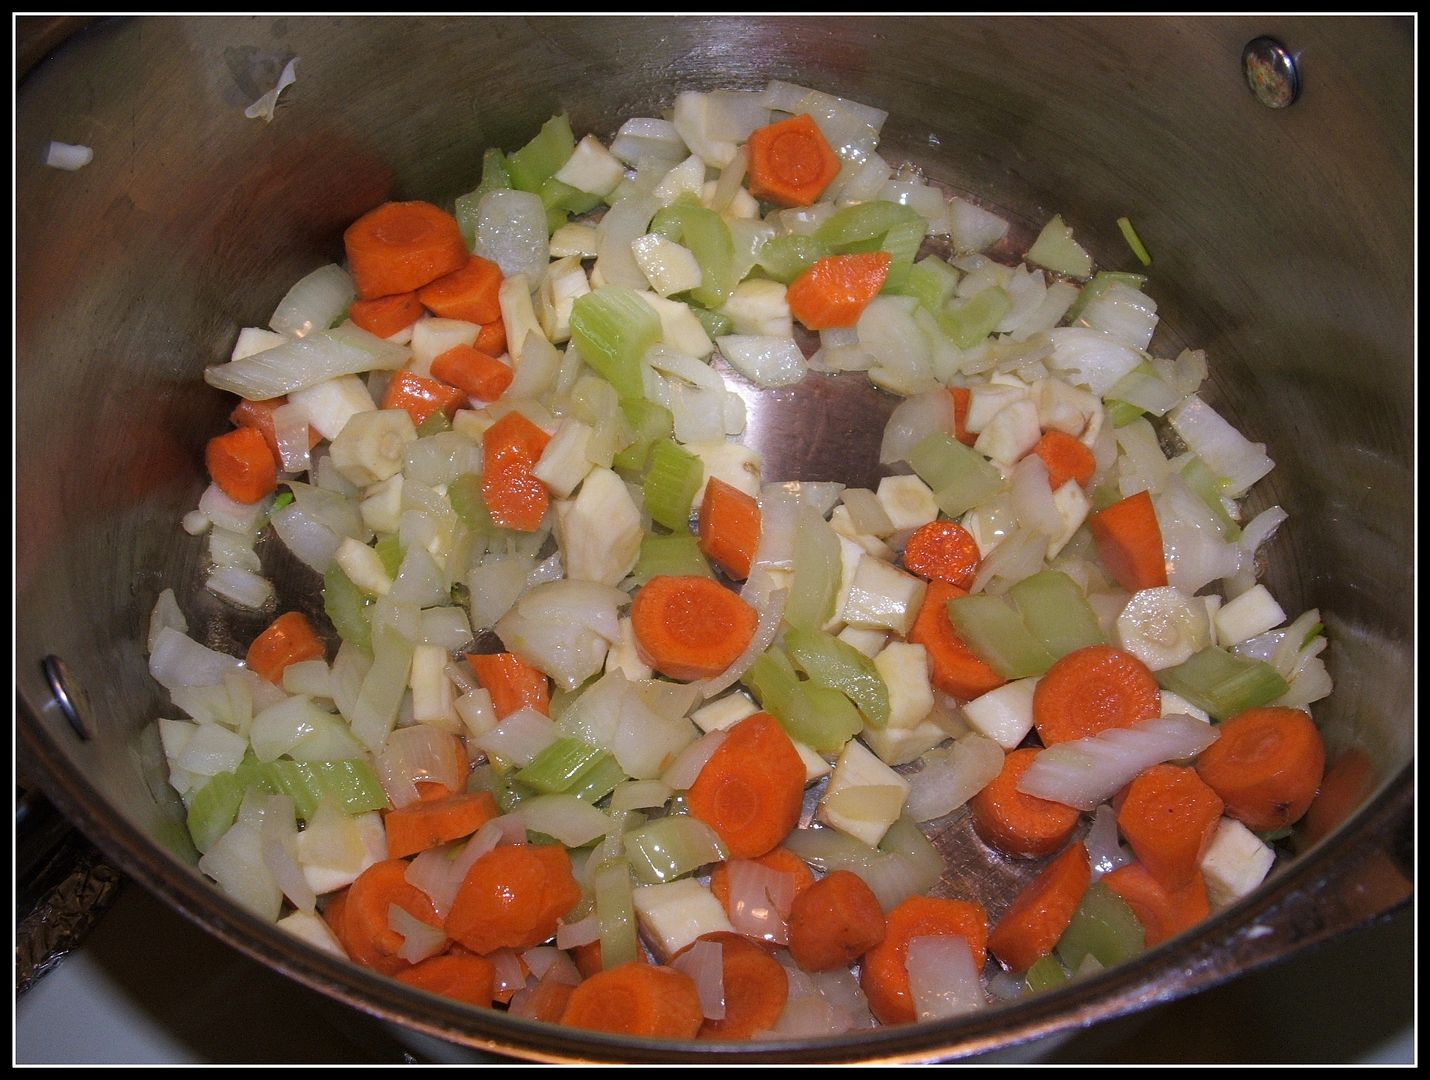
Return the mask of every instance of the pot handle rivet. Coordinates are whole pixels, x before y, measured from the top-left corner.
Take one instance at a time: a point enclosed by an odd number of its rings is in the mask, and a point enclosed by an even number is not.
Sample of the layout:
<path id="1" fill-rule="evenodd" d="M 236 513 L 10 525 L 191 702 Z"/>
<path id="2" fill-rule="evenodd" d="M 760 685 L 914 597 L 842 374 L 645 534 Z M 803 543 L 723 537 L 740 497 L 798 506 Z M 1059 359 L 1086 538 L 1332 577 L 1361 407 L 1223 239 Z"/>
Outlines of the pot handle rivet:
<path id="1" fill-rule="evenodd" d="M 86 741 L 92 738 L 94 729 L 90 717 L 90 709 L 88 697 L 69 672 L 63 661 L 58 656 L 48 655 L 41 662 L 42 669 L 53 694 L 55 703 L 79 738 Z"/>
<path id="2" fill-rule="evenodd" d="M 1243 68 L 1248 85 L 1258 100 L 1269 108 L 1284 108 L 1295 102 L 1301 90 L 1301 81 L 1296 57 L 1279 42 L 1272 38 L 1263 36 L 1254 39 L 1245 46 L 1242 56 Z"/>

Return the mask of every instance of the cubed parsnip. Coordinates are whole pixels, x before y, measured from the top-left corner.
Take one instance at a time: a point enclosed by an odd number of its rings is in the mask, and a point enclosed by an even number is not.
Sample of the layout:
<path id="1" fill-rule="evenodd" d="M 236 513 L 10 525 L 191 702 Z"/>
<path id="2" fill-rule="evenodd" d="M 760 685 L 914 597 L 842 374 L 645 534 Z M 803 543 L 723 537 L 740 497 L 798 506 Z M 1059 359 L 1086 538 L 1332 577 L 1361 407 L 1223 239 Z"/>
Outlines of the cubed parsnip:
<path id="1" fill-rule="evenodd" d="M 834 766 L 820 754 L 805 743 L 795 740 L 791 740 L 793 745 L 805 767 L 806 783 L 811 783 L 831 773 Z"/>
<path id="2" fill-rule="evenodd" d="M 735 724 L 761 710 L 751 697 L 743 691 L 735 691 L 706 704 L 690 714 L 691 720 L 704 732 L 727 729 Z"/>
<path id="3" fill-rule="evenodd" d="M 624 481 L 611 469 L 593 469 L 585 478 L 574 500 L 558 503 L 556 533 L 567 578 L 615 585 L 629 573 L 638 558 L 643 533 L 640 514 Z"/>
<path id="4" fill-rule="evenodd" d="M 891 766 L 906 764 L 917 759 L 926 752 L 949 738 L 949 734 L 943 727 L 929 719 L 922 719 L 911 728 L 865 728 L 860 736 L 883 762 Z"/>
<path id="5" fill-rule="evenodd" d="M 978 435 L 973 448 L 999 465 L 1011 466 L 1032 450 L 1042 435 L 1038 425 L 1036 405 L 1025 395 L 1007 404 L 994 415 Z"/>
<path id="6" fill-rule="evenodd" d="M 519 368 L 522 354 L 528 334 L 534 334 L 542 338 L 546 338 L 533 304 L 531 284 L 524 273 L 504 279 L 499 289 L 498 296 L 507 343 L 507 350 L 514 368 Z"/>
<path id="7" fill-rule="evenodd" d="M 889 564 L 865 554 L 861 556 L 848 592 L 838 615 L 847 625 L 891 630 L 903 636 L 907 634 L 916 617 L 926 589 L 925 582 Z"/>
<path id="8" fill-rule="evenodd" d="M 750 496 L 758 498 L 761 490 L 761 459 L 758 452 L 740 443 L 720 441 L 691 443 L 683 447 L 700 459 L 703 469 L 702 479 L 693 499 L 693 505 L 698 508 L 703 500 L 706 485 L 712 476 Z"/>
<path id="9" fill-rule="evenodd" d="M 579 256 L 571 256 L 552 262 L 538 289 L 535 303 L 538 320 L 549 342 L 559 344 L 569 340 L 571 312 L 576 299 L 591 292 L 591 288 Z"/>
<path id="10" fill-rule="evenodd" d="M 346 959 L 347 955 L 322 917 L 316 914 L 302 911 L 294 911 L 278 920 L 276 925 L 313 946 L 340 958 Z"/>
<path id="11" fill-rule="evenodd" d="M 595 465 L 587 453 L 593 431 L 589 425 L 571 416 L 561 418 L 532 472 L 548 489 L 553 496 L 559 499 L 567 499 Z"/>
<path id="12" fill-rule="evenodd" d="M 418 437 L 410 414 L 405 409 L 385 409 L 354 414 L 330 444 L 331 461 L 338 472 L 351 483 L 360 487 L 367 487 L 385 480 L 399 473 L 405 464 L 407 446 Z"/>
<path id="13" fill-rule="evenodd" d="M 677 952 L 703 935 L 718 932 L 735 932 L 724 909 L 710 890 L 693 878 L 687 877 L 664 883 L 636 886 L 633 891 L 633 905 L 644 935 L 661 961 L 666 962 Z"/>
<path id="14" fill-rule="evenodd" d="M 663 343 L 680 353 L 702 359 L 709 356 L 714 350 L 714 343 L 699 320 L 685 303 L 659 296 L 653 292 L 639 292 L 639 296 L 657 313 L 661 323 L 661 339 Z"/>
<path id="15" fill-rule="evenodd" d="M 623 164 L 593 135 L 586 135 L 577 144 L 572 154 L 555 174 L 555 180 L 587 193 L 604 197 L 612 192 L 624 178 L 625 170 Z"/>
<path id="16" fill-rule="evenodd" d="M 241 329 L 230 357 L 230 361 L 240 360 L 286 343 L 288 339 L 285 335 L 274 331 L 255 327 L 246 327 Z"/>
<path id="17" fill-rule="evenodd" d="M 1217 640 L 1224 647 L 1231 647 L 1283 624 L 1287 621 L 1285 613 L 1263 584 L 1256 584 L 1238 596 L 1224 602 L 1214 616 Z"/>
<path id="18" fill-rule="evenodd" d="M 550 253 L 553 259 L 561 259 L 571 257 L 582 259 L 595 258 L 598 252 L 597 235 L 596 226 L 583 222 L 571 222 L 557 229 L 552 235 L 550 242 Z"/>
<path id="19" fill-rule="evenodd" d="M 1160 694 L 1161 707 L 1160 715 L 1164 717 L 1175 715 L 1185 715 L 1206 723 L 1211 723 L 1209 714 L 1186 700 L 1172 691 L 1162 690 Z"/>
<path id="20" fill-rule="evenodd" d="M 636 263 L 656 294 L 663 297 L 697 288 L 702 284 L 703 276 L 699 263 L 689 249 L 661 235 L 652 233 L 637 238 L 631 242 L 631 249 Z"/>
<path id="21" fill-rule="evenodd" d="M 1052 493 L 1053 505 L 1061 523 L 1059 530 L 1049 540 L 1046 558 L 1050 561 L 1057 557 L 1086 519 L 1090 511 L 1090 503 L 1085 493 L 1075 479 L 1070 479 Z"/>
<path id="22" fill-rule="evenodd" d="M 474 345 L 481 329 L 478 324 L 462 320 L 432 317 L 418 320 L 412 327 L 412 337 L 410 345 L 414 357 L 408 367 L 418 375 L 429 376 L 432 362 L 444 353 L 460 345 Z"/>
<path id="23" fill-rule="evenodd" d="M 980 734 L 994 741 L 1006 750 L 1014 750 L 1033 728 L 1033 697 L 1038 678 L 1034 677 L 1015 680 L 964 703 L 963 714 L 969 725 Z"/>
<path id="24" fill-rule="evenodd" d="M 442 730 L 457 733 L 461 727 L 460 719 L 455 709 L 451 683 L 446 673 L 449 656 L 447 650 L 439 646 L 421 644 L 414 646 L 408 682 L 411 693 L 413 720 L 417 723 L 430 724 Z"/>
<path id="25" fill-rule="evenodd" d="M 793 318 L 786 298 L 787 286 L 779 282 L 758 278 L 745 281 L 737 286 L 720 311 L 731 318 L 733 332 L 738 334 L 793 336 Z"/>
<path id="26" fill-rule="evenodd" d="M 620 639 L 612 644 L 607 653 L 604 670 L 608 672 L 619 671 L 627 680 L 634 681 L 650 679 L 654 676 L 653 668 L 641 659 L 635 641 L 630 617 L 626 616 L 619 620 Z M 696 716 L 692 714 L 691 719 L 699 722 Z"/>
<path id="27" fill-rule="evenodd" d="M 1266 877 L 1275 861 L 1275 852 L 1242 823 L 1230 818 L 1222 818 L 1200 863 L 1211 905 L 1215 909 L 1227 906 L 1254 890 Z"/>
<path id="28" fill-rule="evenodd" d="M 721 218 L 728 223 L 732 221 L 759 221 L 759 202 L 743 187 L 739 187 L 726 206 L 719 211 Z M 707 208 L 712 208 L 718 180 L 707 180 L 701 190 L 701 205 Z"/>
<path id="29" fill-rule="evenodd" d="M 844 626 L 836 635 L 839 640 L 851 646 L 864 655 L 872 659 L 884 648 L 889 638 L 888 632 L 880 629 Z M 836 605 L 840 602 L 837 598 Z"/>
<path id="30" fill-rule="evenodd" d="M 843 607 L 853 586 L 860 561 L 867 553 L 858 543 L 836 532 L 839 543 L 840 557 L 840 578 L 836 590 L 832 609 L 833 614 L 822 628 L 831 633 L 849 629 L 842 618 Z M 859 628 L 873 634 L 886 635 L 887 631 L 881 628 Z"/>
<path id="31" fill-rule="evenodd" d="M 327 820 L 326 827 L 314 829 L 313 824 L 297 834 L 297 859 L 309 886 L 318 896 L 348 886 L 368 867 L 385 859 L 387 855 L 386 834 L 381 815 L 375 811 L 348 817 L 339 813 Z"/>
<path id="32" fill-rule="evenodd" d="M 498 720 L 491 699 L 490 692 L 483 687 L 465 693 L 455 699 L 454 707 L 466 730 L 468 737 L 475 737 L 485 734 L 497 726 Z"/>
<path id="33" fill-rule="evenodd" d="M 1095 442 L 1101 430 L 1104 412 L 1100 399 L 1085 389 L 1075 387 L 1058 378 L 1050 377 L 1038 381 L 1033 394 L 1037 407 L 1039 425 L 1044 431 L 1056 430 L 1072 436 L 1090 446 Z"/>
<path id="34" fill-rule="evenodd" d="M 387 479 L 366 488 L 361 497 L 359 508 L 364 525 L 375 533 L 397 533 L 400 527 L 402 511 L 402 492 L 404 477 L 402 473 L 397 473 Z"/>
<path id="35" fill-rule="evenodd" d="M 488 408 L 480 409 L 459 409 L 452 419 L 452 430 L 479 444 L 483 441 L 484 434 L 498 419 Z"/>
<path id="36" fill-rule="evenodd" d="M 848 506 L 841 505 L 833 508 L 828 521 L 835 532 L 857 544 L 863 551 L 876 558 L 888 561 L 894 557 L 892 549 L 878 536 L 860 531 L 854 524 Z"/>
<path id="37" fill-rule="evenodd" d="M 376 596 L 385 596 L 392 586 L 392 580 L 375 549 L 353 538 L 343 538 L 335 554 L 335 560 L 346 576 L 361 590 Z"/>
<path id="38" fill-rule="evenodd" d="M 376 411 L 377 406 L 362 379 L 355 375 L 345 375 L 288 394 L 288 403 L 296 407 L 312 429 L 331 441 L 339 434 L 355 414 Z"/>
<path id="39" fill-rule="evenodd" d="M 887 687 L 890 709 L 886 729 L 912 729 L 928 716 L 934 705 L 933 691 L 930 683 L 927 651 L 923 645 L 896 641 L 888 644 L 873 660 L 874 666 Z"/>
<path id="40" fill-rule="evenodd" d="M 1027 387 L 990 382 L 971 387 L 969 391 L 969 405 L 964 424 L 965 430 L 975 435 L 981 433 L 997 414 L 1013 402 L 1028 397 Z"/>
<path id="41" fill-rule="evenodd" d="M 819 820 L 873 847 L 877 846 L 886 831 L 900 815 L 909 790 L 908 782 L 895 772 L 857 739 L 851 739 L 841 752 L 817 811 Z"/>
<path id="42" fill-rule="evenodd" d="M 917 475 L 907 474 L 885 477 L 880 480 L 876 495 L 878 501 L 887 516 L 895 531 L 911 530 L 935 520 L 939 514 L 939 508 L 932 491 Z"/>

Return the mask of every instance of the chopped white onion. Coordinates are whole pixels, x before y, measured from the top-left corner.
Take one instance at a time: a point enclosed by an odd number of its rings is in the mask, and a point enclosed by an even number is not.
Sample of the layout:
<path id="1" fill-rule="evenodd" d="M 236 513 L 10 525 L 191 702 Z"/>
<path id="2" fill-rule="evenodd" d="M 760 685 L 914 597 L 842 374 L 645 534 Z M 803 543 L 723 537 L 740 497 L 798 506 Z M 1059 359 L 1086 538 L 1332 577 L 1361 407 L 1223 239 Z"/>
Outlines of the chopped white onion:
<path id="1" fill-rule="evenodd" d="M 549 235 L 546 224 L 546 212 L 539 196 L 532 193 L 511 189 L 496 189 L 483 196 L 477 208 L 478 219 L 474 250 L 476 254 L 498 264 L 505 279 L 524 274 L 531 288 L 538 286 L 544 277 L 549 259 Z"/>
<path id="2" fill-rule="evenodd" d="M 553 837 L 569 848 L 579 848 L 606 834 L 611 826 L 611 819 L 606 813 L 587 802 L 568 794 L 545 794 L 523 799 L 510 816 L 518 818 L 527 830 Z"/>
<path id="3" fill-rule="evenodd" d="M 270 326 L 276 332 L 290 338 L 301 338 L 319 330 L 327 330 L 343 317 L 357 294 L 351 277 L 343 268 L 335 264 L 328 264 L 313 271 L 296 282 L 280 302 L 270 320 Z"/>
<path id="4" fill-rule="evenodd" d="M 942 817 L 961 807 L 991 782 L 1001 771 L 1005 757 L 1002 747 L 991 739 L 977 734 L 971 734 L 959 739 L 946 748 L 931 750 L 924 755 L 922 770 L 909 776 L 910 790 L 904 809 L 915 821 L 922 822 Z"/>
<path id="5" fill-rule="evenodd" d="M 154 641 L 149 661 L 150 676 L 170 691 L 178 687 L 213 686 L 221 682 L 224 674 L 242 668 L 242 662 L 237 658 L 208 648 L 191 639 L 184 633 L 166 625 L 159 632 Z"/>
<path id="6" fill-rule="evenodd" d="M 988 1004 L 972 949 L 964 937 L 952 934 L 935 934 L 915 937 L 909 940 L 906 964 L 911 998 L 919 1021 L 943 1019 L 985 1008 Z"/>
<path id="7" fill-rule="evenodd" d="M 1224 483 L 1225 494 L 1233 498 L 1239 498 L 1258 480 L 1271 471 L 1273 463 L 1265 453 L 1265 444 L 1253 443 L 1247 439 L 1197 395 L 1191 395 L 1168 415 L 1169 422 L 1186 443 Z"/>
<path id="8" fill-rule="evenodd" d="M 260 574 L 239 567 L 219 566 L 212 569 L 206 580 L 206 589 L 240 606 L 252 610 L 263 610 L 276 595 L 272 583 Z"/>
<path id="9" fill-rule="evenodd" d="M 796 882 L 791 874 L 772 869 L 750 859 L 732 859 L 727 862 L 729 896 L 727 907 L 733 927 L 739 934 L 780 945 L 789 943 L 787 921 L 794 898 Z"/>
<path id="10" fill-rule="evenodd" d="M 1106 874 L 1133 861 L 1131 853 L 1120 843 L 1115 811 L 1110 804 L 1105 803 L 1098 806 L 1093 816 L 1092 823 L 1083 841 L 1088 855 L 1092 881 L 1096 881 Z"/>
<path id="11" fill-rule="evenodd" d="M 93 158 L 93 151 L 90 146 L 51 141 L 47 145 L 45 165 L 69 171 L 75 171 L 89 164 Z"/>
<path id="12" fill-rule="evenodd" d="M 444 931 L 429 925 L 416 918 L 399 905 L 391 903 L 388 908 L 388 924 L 391 929 L 403 937 L 403 943 L 397 954 L 401 958 L 413 964 L 436 955 L 444 949 L 448 940 Z"/>
<path id="13" fill-rule="evenodd" d="M 297 57 L 292 57 L 285 65 L 274 88 L 264 94 L 246 108 L 244 114 L 246 118 L 261 118 L 268 122 L 273 119 L 279 95 L 296 80 L 295 68 Z"/>
<path id="14" fill-rule="evenodd" d="M 954 422 L 951 398 L 945 389 L 934 389 L 907 398 L 894 407 L 886 424 L 881 444 L 879 462 L 886 465 L 906 460 L 909 452 L 927 437 L 934 434 L 952 434 Z"/>
<path id="15" fill-rule="evenodd" d="M 704 1017 L 708 1019 L 723 1019 L 726 1014 L 723 968 L 723 946 L 718 942 L 698 939 L 684 952 L 671 962 L 671 967 L 689 976 L 696 985 Z"/>
<path id="16" fill-rule="evenodd" d="M 297 831 L 292 797 L 284 795 L 274 795 L 269 797 L 264 813 L 260 833 L 263 843 L 263 859 L 275 882 L 298 910 L 311 913 L 316 909 L 316 896 L 297 861 Z"/>
<path id="17" fill-rule="evenodd" d="M 760 335 L 726 335 L 715 340 L 721 354 L 736 371 L 761 387 L 774 388 L 789 386 L 803 380 L 807 370 L 806 361 L 797 344 L 790 338 Z"/>
<path id="18" fill-rule="evenodd" d="M 592 943 L 600 939 L 600 918 L 594 910 L 581 919 L 571 923 L 559 922 L 556 937 L 556 944 L 559 949 L 569 949 Z"/>
<path id="19" fill-rule="evenodd" d="M 410 350 L 369 333 L 347 321 L 335 329 L 313 332 L 306 336 L 243 358 L 207 368 L 203 377 L 210 385 L 250 400 L 265 400 L 285 395 L 345 375 L 401 368 L 411 356 Z"/>
<path id="20" fill-rule="evenodd" d="M 1018 791 L 1089 812 L 1106 801 L 1145 769 L 1164 762 L 1194 757 L 1216 741 L 1219 733 L 1214 726 L 1184 715 L 1173 714 L 1122 728 L 1109 728 L 1090 738 L 1059 743 L 1040 752 L 1018 782 Z"/>
<path id="21" fill-rule="evenodd" d="M 556 725 L 546 716 L 531 707 L 522 707 L 502 718 L 497 727 L 477 737 L 474 741 L 476 746 L 489 755 L 518 766 L 528 766 L 537 755 L 560 736 Z"/>
<path id="22" fill-rule="evenodd" d="M 171 588 L 165 588 L 158 596 L 150 618 L 147 646 L 147 651 L 152 653 L 160 633 L 166 626 L 186 635 L 188 628 L 187 621 L 178 605 L 174 592 Z"/>
<path id="23" fill-rule="evenodd" d="M 415 784 L 419 781 L 435 782 L 455 791 L 461 786 L 460 763 L 457 754 L 457 742 L 452 736 L 429 725 L 419 724 L 390 732 L 381 750 L 375 755 L 374 764 L 381 782 L 393 805 L 399 808 L 418 801 L 419 797 Z"/>

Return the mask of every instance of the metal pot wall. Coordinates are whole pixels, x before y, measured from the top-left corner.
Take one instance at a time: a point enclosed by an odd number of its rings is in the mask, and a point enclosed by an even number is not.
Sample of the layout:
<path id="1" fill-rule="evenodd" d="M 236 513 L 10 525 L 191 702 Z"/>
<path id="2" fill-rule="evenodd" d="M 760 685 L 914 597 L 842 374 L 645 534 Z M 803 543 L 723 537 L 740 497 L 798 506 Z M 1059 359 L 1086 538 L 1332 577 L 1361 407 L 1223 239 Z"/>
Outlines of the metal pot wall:
<path id="1" fill-rule="evenodd" d="M 16 675 L 21 763 L 69 817 L 136 879 L 228 942 L 332 996 L 430 1035 L 535 1059 L 906 1060 L 968 1054 L 1110 1016 L 1199 989 L 1370 919 L 1407 898 L 1413 741 L 1412 34 L 1410 21 L 1380 18 L 283 18 L 110 19 L 92 23 L 21 76 L 17 115 Z M 1292 516 L 1272 545 L 1269 584 L 1289 612 L 1318 606 L 1329 629 L 1335 694 L 1315 709 L 1331 750 L 1342 814 L 1324 798 L 1320 835 L 1298 837 L 1303 852 L 1242 903 L 1137 961 L 1066 989 L 959 1022 L 728 1048 L 609 1039 L 434 1001 L 312 950 L 242 912 L 200 877 L 152 724 L 168 704 L 148 678 L 142 641 L 156 593 L 174 584 L 192 624 L 218 648 L 249 640 L 262 621 L 227 612 L 200 588 L 201 546 L 177 526 L 204 486 L 202 444 L 221 427 L 228 404 L 199 379 L 204 366 L 226 359 L 238 326 L 261 324 L 294 279 L 341 254 L 342 227 L 387 197 L 448 200 L 475 185 L 482 148 L 520 146 L 552 113 L 568 111 L 575 129 L 609 136 L 624 118 L 668 106 L 680 88 L 759 87 L 772 77 L 800 82 L 890 110 L 882 150 L 1032 229 L 1061 211 L 1105 266 L 1130 262 L 1114 222 L 1128 214 L 1152 249 L 1164 344 L 1205 346 L 1212 360 L 1212 403 L 1278 462 L 1252 508 L 1279 502 Z M 826 387 L 757 401 L 750 434 L 779 476 L 853 479 L 872 471 L 882 413 L 874 395 Z M 1270 34 L 1298 53 L 1303 85 L 1293 106 L 1271 110 L 1247 89 L 1242 46 Z M 298 75 L 270 124 L 242 114 L 293 55 Z M 93 146 L 94 162 L 72 174 L 43 167 L 50 139 Z"/>

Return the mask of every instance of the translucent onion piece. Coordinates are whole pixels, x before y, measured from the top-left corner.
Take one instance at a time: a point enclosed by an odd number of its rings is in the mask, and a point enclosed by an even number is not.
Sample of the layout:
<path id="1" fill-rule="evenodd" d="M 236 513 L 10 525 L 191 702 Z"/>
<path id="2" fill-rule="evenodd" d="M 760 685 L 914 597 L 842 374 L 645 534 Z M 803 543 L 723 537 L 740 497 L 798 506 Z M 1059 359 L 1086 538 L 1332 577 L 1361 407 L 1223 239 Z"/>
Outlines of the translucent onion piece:
<path id="1" fill-rule="evenodd" d="M 573 795 L 561 794 L 547 794 L 523 799 L 511 816 L 518 818 L 529 831 L 551 836 L 570 848 L 581 847 L 606 834 L 611 827 L 611 819 L 607 814 Z"/>
<path id="2" fill-rule="evenodd" d="M 726 335 L 715 340 L 721 354 L 736 371 L 761 387 L 775 388 L 793 385 L 803 379 L 807 370 L 806 361 L 798 346 L 792 339 L 774 336 L 756 335 Z"/>
<path id="3" fill-rule="evenodd" d="M 904 809 L 915 821 L 922 822 L 942 817 L 963 805 L 992 781 L 1002 769 L 1005 755 L 1001 747 L 991 739 L 974 733 L 959 739 L 949 747 L 932 750 L 924 755 L 922 771 L 909 776 L 910 790 Z"/>
<path id="4" fill-rule="evenodd" d="M 47 145 L 45 165 L 69 171 L 75 171 L 89 164 L 93 158 L 93 150 L 89 146 L 52 141 Z"/>
<path id="5" fill-rule="evenodd" d="M 160 633 L 166 626 L 182 634 L 186 634 L 188 629 L 187 621 L 178 605 L 174 592 L 171 588 L 166 588 L 158 596 L 150 618 L 149 631 L 146 650 L 152 653 Z"/>
<path id="6" fill-rule="evenodd" d="M 315 331 L 328 329 L 344 316 L 356 295 L 354 284 L 347 271 L 335 264 L 328 264 L 313 271 L 295 283 L 280 302 L 270 320 L 270 326 L 276 332 L 290 338 L 302 338 Z"/>
<path id="7" fill-rule="evenodd" d="M 898 404 L 891 413 L 885 428 L 879 456 L 880 463 L 886 465 L 905 460 L 911 450 L 931 434 L 952 434 L 954 420 L 952 404 L 947 390 L 936 388 L 906 399 Z"/>
<path id="8" fill-rule="evenodd" d="M 662 782 L 674 791 L 684 791 L 690 788 L 710 758 L 724 741 L 728 733 L 722 730 L 717 730 L 709 733 L 693 742 L 680 753 L 660 778 Z"/>
<path id="9" fill-rule="evenodd" d="M 568 949 L 592 943 L 600 939 L 600 922 L 598 914 L 594 911 L 574 923 L 559 923 L 556 936 L 556 946 L 561 949 Z"/>
<path id="10" fill-rule="evenodd" d="M 458 849 L 453 845 L 442 845 L 419 853 L 410 861 L 404 875 L 407 882 L 428 896 L 437 915 L 444 920 L 449 912 L 470 864 L 462 865 L 455 856 Z"/>
<path id="11" fill-rule="evenodd" d="M 415 725 L 393 731 L 373 760 L 379 778 L 393 805 L 400 808 L 418 800 L 416 781 L 432 781 L 454 790 L 460 787 L 461 779 L 456 740 L 450 735 L 428 725 Z"/>
<path id="12" fill-rule="evenodd" d="M 390 928 L 404 938 L 403 943 L 397 954 L 402 959 L 414 964 L 437 954 L 447 945 L 447 935 L 440 929 L 432 927 L 414 917 L 398 904 L 390 904 L 388 910 L 388 923 Z"/>
<path id="13" fill-rule="evenodd" d="M 239 606 L 253 610 L 262 610 L 275 595 L 272 583 L 261 575 L 240 567 L 215 567 L 206 578 L 206 589 Z"/>
<path id="14" fill-rule="evenodd" d="M 1233 498 L 1239 498 L 1258 480 L 1271 471 L 1273 463 L 1265 453 L 1265 444 L 1252 443 L 1196 395 L 1192 395 L 1168 414 L 1168 419 L 1190 450 L 1198 455 L 1225 483 L 1225 494 Z"/>
<path id="15" fill-rule="evenodd" d="M 495 756 L 508 763 L 519 766 L 529 765 L 539 753 L 558 738 L 558 728 L 549 718 L 532 708 L 524 707 L 509 714 L 501 720 L 497 727 L 474 739 L 476 745 L 490 756 Z"/>
<path id="16" fill-rule="evenodd" d="M 1120 844 L 1115 812 L 1110 804 L 1103 804 L 1098 806 L 1094 814 L 1092 824 L 1083 840 L 1087 850 L 1093 882 L 1114 870 L 1133 861 L 1131 853 Z"/>
<path id="17" fill-rule="evenodd" d="M 715 941 L 697 940 L 684 952 L 670 963 L 672 967 L 688 976 L 695 982 L 704 1015 L 707 1019 L 723 1019 L 726 1012 L 723 973 L 723 946 Z"/>
<path id="18" fill-rule="evenodd" d="M 531 974 L 542 980 L 550 978 L 557 982 L 572 986 L 578 985 L 581 981 L 581 977 L 570 957 L 558 947 L 548 946 L 538 946 L 524 951 L 521 955 Z"/>
<path id="19" fill-rule="evenodd" d="M 782 945 L 788 944 L 787 920 L 795 893 L 795 881 L 792 875 L 771 869 L 749 859 L 732 859 L 727 864 L 729 892 L 728 911 L 735 930 L 742 935 Z"/>
<path id="20" fill-rule="evenodd" d="M 256 354 L 205 369 L 204 378 L 209 384 L 250 400 L 267 400 L 318 384 L 343 375 L 401 368 L 411 356 L 410 350 L 369 333 L 349 322 L 331 330 L 318 331 Z"/>
<path id="21" fill-rule="evenodd" d="M 543 279 L 549 259 L 549 235 L 546 225 L 546 212 L 539 196 L 532 193 L 511 189 L 496 189 L 483 196 L 478 206 L 478 219 L 474 252 L 480 256 L 498 264 L 505 279 L 524 274 L 533 288 Z"/>
<path id="22" fill-rule="evenodd" d="M 268 122 L 272 121 L 280 93 L 296 80 L 295 68 L 297 57 L 293 57 L 285 65 L 274 88 L 266 93 L 246 108 L 244 114 L 246 118 L 261 118 Z"/>
<path id="23" fill-rule="evenodd" d="M 1219 734 L 1214 726 L 1184 715 L 1174 714 L 1123 728 L 1108 729 L 1091 738 L 1059 743 L 1040 752 L 1019 782 L 1018 791 L 1089 812 L 1110 798 L 1145 769 L 1164 762 L 1194 757 L 1213 743 Z"/>
<path id="24" fill-rule="evenodd" d="M 260 833 L 263 843 L 263 859 L 275 882 L 297 909 L 310 913 L 316 909 L 316 896 L 297 861 L 297 833 L 293 802 L 290 796 L 276 795 L 270 797 L 264 812 Z"/>
<path id="25" fill-rule="evenodd" d="M 911 938 L 909 942 L 906 964 L 912 1001 L 919 1021 L 941 1019 L 964 1014 L 987 1006 L 987 1000 L 972 951 L 966 939 L 958 935 L 938 934 Z"/>
<path id="26" fill-rule="evenodd" d="M 207 648 L 172 627 L 164 626 L 155 638 L 149 661 L 149 670 L 152 677 L 170 691 L 178 687 L 212 686 L 220 683 L 225 673 L 239 669 L 243 665 L 239 659 Z"/>

